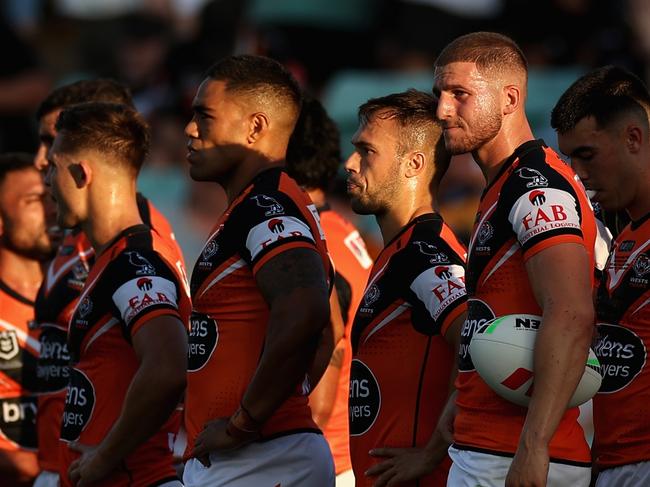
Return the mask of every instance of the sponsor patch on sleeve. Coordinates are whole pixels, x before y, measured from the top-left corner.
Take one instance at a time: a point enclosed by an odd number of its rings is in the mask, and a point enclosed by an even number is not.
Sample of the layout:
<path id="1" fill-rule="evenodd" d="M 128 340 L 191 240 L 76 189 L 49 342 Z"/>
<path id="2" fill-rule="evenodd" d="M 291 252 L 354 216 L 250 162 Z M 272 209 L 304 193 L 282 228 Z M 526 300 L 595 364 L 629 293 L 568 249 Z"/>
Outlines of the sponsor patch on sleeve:
<path id="1" fill-rule="evenodd" d="M 576 199 L 568 192 L 553 188 L 538 188 L 523 194 L 514 204 L 509 215 L 509 219 L 522 247 L 533 237 L 540 236 L 548 232 L 553 232 L 553 235 L 564 232 L 569 233 L 581 232 L 580 219 L 577 209 Z"/>
<path id="2" fill-rule="evenodd" d="M 435 266 L 427 269 L 415 278 L 411 284 L 410 288 L 418 297 L 422 301 L 432 317 L 436 320 L 440 317 L 447 308 L 460 298 L 466 296 L 465 279 L 465 272 L 463 266 L 453 264 Z"/>
<path id="3" fill-rule="evenodd" d="M 288 216 L 277 216 L 269 219 L 260 223 L 252 228 L 249 232 L 246 241 L 246 247 L 250 251 L 252 260 L 255 260 L 259 253 L 272 244 L 280 240 L 285 239 L 305 238 L 313 242 L 315 241 L 308 225 L 296 217 Z"/>
<path id="4" fill-rule="evenodd" d="M 129 326 L 132 320 L 148 308 L 161 305 L 178 308 L 176 286 L 172 281 L 158 276 L 145 276 L 132 279 L 119 287 L 112 296 L 113 301 L 119 310 L 125 323 Z"/>

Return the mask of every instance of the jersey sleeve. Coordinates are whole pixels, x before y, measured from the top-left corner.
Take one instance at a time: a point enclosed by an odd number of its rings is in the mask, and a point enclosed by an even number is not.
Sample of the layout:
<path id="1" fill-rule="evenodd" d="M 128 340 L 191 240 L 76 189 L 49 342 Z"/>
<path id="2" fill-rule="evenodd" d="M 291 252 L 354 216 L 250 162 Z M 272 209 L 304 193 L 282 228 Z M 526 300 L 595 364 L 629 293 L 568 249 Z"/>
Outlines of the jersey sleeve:
<path id="1" fill-rule="evenodd" d="M 243 233 L 241 254 L 244 259 L 252 267 L 254 274 L 266 262 L 273 257 L 287 250 L 301 247 L 311 248 L 317 250 L 316 239 L 322 237 L 314 235 L 310 223 L 317 223 L 317 214 L 306 208 L 302 212 L 296 202 L 292 200 L 290 196 L 278 190 L 249 195 L 245 204 L 241 205 L 242 217 L 237 220 L 246 223 Z M 314 222 L 309 221 L 314 218 Z"/>
<path id="2" fill-rule="evenodd" d="M 134 336 L 139 329 L 150 320 L 160 315 L 171 315 L 177 317 L 182 321 L 179 311 L 183 291 L 182 284 L 179 279 L 157 252 L 150 250 L 126 250 L 115 260 L 112 275 L 114 279 L 114 285 L 111 298 L 117 314 L 130 336 Z"/>
<path id="3" fill-rule="evenodd" d="M 445 334 L 452 322 L 466 310 L 467 300 L 465 281 L 465 270 L 462 259 L 442 242 L 421 242 L 410 242 L 414 247 L 407 253 L 411 264 L 404 262 L 410 270 L 409 295 L 406 300 L 413 306 L 413 326 L 420 331 L 427 334 Z"/>
<path id="4" fill-rule="evenodd" d="M 545 185 L 526 184 L 527 180 L 513 176 L 512 184 L 504 185 L 503 192 L 507 194 L 511 205 L 508 215 L 508 219 L 523 251 L 526 260 L 542 250 L 557 244 L 570 242 L 584 244 L 581 225 L 582 218 L 578 196 L 575 189 L 558 174 L 554 174 L 550 172 L 542 176 L 542 181 Z M 541 174 L 538 170 L 534 172 Z"/>

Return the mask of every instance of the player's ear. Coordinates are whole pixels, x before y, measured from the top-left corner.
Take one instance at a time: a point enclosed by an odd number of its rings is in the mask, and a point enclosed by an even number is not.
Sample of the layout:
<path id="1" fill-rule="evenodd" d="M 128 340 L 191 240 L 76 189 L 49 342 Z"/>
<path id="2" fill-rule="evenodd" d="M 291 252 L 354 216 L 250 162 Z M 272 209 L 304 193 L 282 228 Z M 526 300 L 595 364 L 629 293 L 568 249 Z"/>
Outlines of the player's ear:
<path id="1" fill-rule="evenodd" d="M 520 88 L 516 85 L 506 85 L 503 89 L 504 100 L 503 111 L 504 115 L 512 113 L 516 111 L 522 101 Z"/>
<path id="2" fill-rule="evenodd" d="M 87 160 L 83 159 L 77 163 L 71 164 L 67 167 L 77 187 L 81 189 L 82 188 L 89 185 L 92 180 L 93 174 L 92 167 Z"/>
<path id="3" fill-rule="evenodd" d="M 420 175 L 424 171 L 426 164 L 426 157 L 424 153 L 420 151 L 412 151 L 406 154 L 406 162 L 405 175 L 410 178 Z"/>
<path id="4" fill-rule="evenodd" d="M 634 154 L 638 153 L 641 149 L 643 145 L 644 141 L 644 134 L 642 129 L 636 124 L 631 124 L 626 127 L 625 134 L 625 140 L 626 146 L 629 152 Z"/>
<path id="5" fill-rule="evenodd" d="M 262 135 L 268 130 L 269 126 L 269 120 L 267 115 L 263 112 L 257 112 L 250 116 L 249 130 L 247 140 L 248 143 L 251 144 L 259 140 Z"/>

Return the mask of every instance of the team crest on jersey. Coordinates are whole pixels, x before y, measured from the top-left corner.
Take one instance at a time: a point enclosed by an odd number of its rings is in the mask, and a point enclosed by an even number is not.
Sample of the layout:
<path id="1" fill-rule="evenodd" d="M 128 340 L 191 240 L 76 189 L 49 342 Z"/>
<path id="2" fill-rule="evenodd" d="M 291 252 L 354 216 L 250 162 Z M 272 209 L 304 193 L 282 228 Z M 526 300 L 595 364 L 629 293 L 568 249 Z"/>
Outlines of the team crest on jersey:
<path id="1" fill-rule="evenodd" d="M 216 254 L 219 249 L 219 246 L 213 238 L 212 240 L 211 240 L 207 243 L 202 252 L 202 257 L 204 261 L 208 260 Z"/>
<path id="2" fill-rule="evenodd" d="M 416 241 L 412 243 L 417 246 L 422 254 L 427 255 L 431 264 L 440 264 L 449 262 L 449 257 L 444 253 L 439 251 L 436 246 L 423 241 Z"/>
<path id="3" fill-rule="evenodd" d="M 368 289 L 364 296 L 364 306 L 370 306 L 376 302 L 380 298 L 381 293 L 377 285 L 373 283 Z"/>
<path id="4" fill-rule="evenodd" d="M 630 278 L 630 284 L 636 287 L 640 287 L 648 285 L 648 279 L 644 277 L 650 272 L 650 258 L 646 255 L 641 253 L 636 259 L 633 265 L 633 269 L 635 276 Z"/>
<path id="5" fill-rule="evenodd" d="M 258 206 L 265 209 L 265 216 L 274 216 L 279 215 L 284 213 L 285 211 L 284 207 L 275 199 L 271 197 L 261 194 L 252 197 Z"/>
<path id="6" fill-rule="evenodd" d="M 636 240 L 624 240 L 619 246 L 619 250 L 622 252 L 627 252 L 631 251 L 634 247 L 636 242 L 634 241 Z"/>
<path id="7" fill-rule="evenodd" d="M 155 267 L 145 258 L 136 251 L 125 252 L 129 257 L 129 263 L 134 266 L 138 268 L 135 275 L 150 275 L 156 273 Z"/>
<path id="8" fill-rule="evenodd" d="M 81 302 L 78 307 L 77 310 L 80 317 L 80 318 L 84 318 L 93 311 L 93 304 L 89 297 L 85 297 Z"/>
<path id="9" fill-rule="evenodd" d="M 490 222 L 486 221 L 481 226 L 478 233 L 477 238 L 480 245 L 485 245 L 486 242 L 493 237 L 494 233 L 494 229 Z"/>
<path id="10" fill-rule="evenodd" d="M 527 188 L 548 187 L 548 179 L 545 177 L 538 171 L 531 168 L 523 167 L 515 171 L 516 174 L 523 179 L 527 180 L 526 186 Z"/>
<path id="11" fill-rule="evenodd" d="M 14 330 L 6 330 L 0 332 L 0 360 L 8 361 L 11 360 L 17 356 L 20 350 L 18 341 L 16 333 Z"/>

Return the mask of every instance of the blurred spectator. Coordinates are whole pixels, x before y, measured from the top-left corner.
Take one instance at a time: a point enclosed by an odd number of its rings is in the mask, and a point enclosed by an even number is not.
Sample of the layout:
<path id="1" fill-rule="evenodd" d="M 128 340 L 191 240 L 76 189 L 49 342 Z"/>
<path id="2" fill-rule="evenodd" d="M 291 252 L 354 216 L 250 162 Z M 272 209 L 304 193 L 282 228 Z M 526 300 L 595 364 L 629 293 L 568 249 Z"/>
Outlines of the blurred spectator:
<path id="1" fill-rule="evenodd" d="M 35 50 L 18 36 L 0 13 L 0 44 L 3 48 L 3 60 L 0 66 L 0 152 L 18 151 L 33 152 L 36 148 L 36 127 L 33 117 L 33 113 L 40 102 L 50 90 L 50 79 L 42 69 Z"/>

